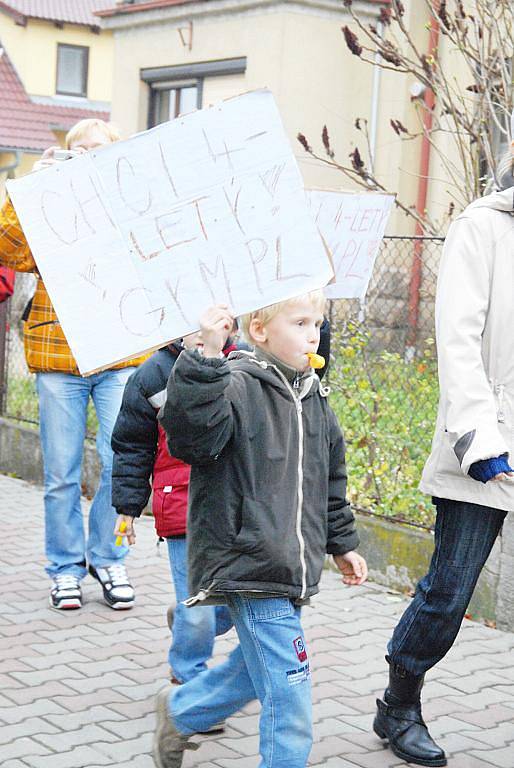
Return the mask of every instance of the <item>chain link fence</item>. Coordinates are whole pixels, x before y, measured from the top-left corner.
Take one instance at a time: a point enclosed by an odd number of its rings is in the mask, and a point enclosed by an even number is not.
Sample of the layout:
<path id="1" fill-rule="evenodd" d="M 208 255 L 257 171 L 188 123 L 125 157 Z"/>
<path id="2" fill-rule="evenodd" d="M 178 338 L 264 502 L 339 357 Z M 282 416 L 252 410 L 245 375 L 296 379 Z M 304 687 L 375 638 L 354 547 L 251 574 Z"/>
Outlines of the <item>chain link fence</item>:
<path id="1" fill-rule="evenodd" d="M 332 302 L 329 310 L 333 327 L 332 362 L 329 377 L 332 404 L 345 431 L 350 499 L 357 509 L 423 527 L 433 527 L 434 515 L 431 500 L 417 490 L 422 469 L 430 449 L 438 402 L 437 364 L 434 337 L 434 310 L 437 273 L 444 238 L 421 238 L 388 237 L 383 241 L 365 303 L 344 300 Z"/>
<path id="2" fill-rule="evenodd" d="M 434 340 L 434 307 L 436 279 L 443 238 L 386 237 L 382 243 L 365 303 L 352 300 L 330 301 L 329 312 L 332 328 L 332 359 L 328 378 L 331 389 L 331 402 L 338 415 L 346 436 L 350 498 L 357 509 L 426 527 L 433 524 L 432 504 L 416 490 L 423 464 L 429 453 L 438 399 L 437 369 Z M 18 274 L 14 295 L 10 302 L 3 368 L 0 345 L 0 366 L 4 373 L 0 389 L 3 416 L 36 426 L 38 417 L 35 377 L 27 371 L 24 357 L 21 314 L 34 289 L 34 277 Z M 95 434 L 95 418 L 92 410 L 88 417 L 89 435 Z"/>

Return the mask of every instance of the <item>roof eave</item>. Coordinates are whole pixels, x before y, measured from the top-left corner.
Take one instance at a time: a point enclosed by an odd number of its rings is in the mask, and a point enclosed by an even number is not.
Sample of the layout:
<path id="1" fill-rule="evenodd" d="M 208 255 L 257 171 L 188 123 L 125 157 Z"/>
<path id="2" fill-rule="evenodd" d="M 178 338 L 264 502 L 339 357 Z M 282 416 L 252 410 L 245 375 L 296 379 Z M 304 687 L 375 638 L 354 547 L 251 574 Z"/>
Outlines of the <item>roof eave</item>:
<path id="1" fill-rule="evenodd" d="M 243 13 L 273 6 L 299 6 L 332 13 L 343 16 L 348 14 L 348 10 L 341 4 L 340 0 L 179 0 L 175 3 L 168 0 L 156 0 L 142 5 L 130 5 L 93 12 L 99 17 L 103 30 L 113 30 L 158 24 L 168 20 L 173 21 L 217 16 L 231 12 Z M 355 0 L 356 7 L 371 18 L 376 18 L 379 6 L 389 5 L 391 0 Z"/>
<path id="2" fill-rule="evenodd" d="M 27 22 L 27 16 L 21 13 L 16 9 L 12 7 L 6 2 L 4 0 L 0 0 L 0 11 L 3 11 L 14 19 L 15 23 L 21 26 L 26 26 Z"/>
<path id="3" fill-rule="evenodd" d="M 45 149 L 30 147 L 24 147 L 8 145 L 2 145 L 0 142 L 0 154 L 11 153 L 37 154 L 41 154 Z"/>
<path id="4" fill-rule="evenodd" d="M 74 26 L 87 27 L 94 33 L 98 33 L 102 30 L 99 24 L 92 22 L 87 22 L 71 21 L 66 19 L 58 18 L 43 17 L 31 14 L 24 14 L 11 6 L 4 0 L 0 0 L 0 11 L 3 11 L 13 19 L 18 26 L 26 26 L 29 19 L 46 22 L 51 24 L 62 25 L 66 24 Z"/>

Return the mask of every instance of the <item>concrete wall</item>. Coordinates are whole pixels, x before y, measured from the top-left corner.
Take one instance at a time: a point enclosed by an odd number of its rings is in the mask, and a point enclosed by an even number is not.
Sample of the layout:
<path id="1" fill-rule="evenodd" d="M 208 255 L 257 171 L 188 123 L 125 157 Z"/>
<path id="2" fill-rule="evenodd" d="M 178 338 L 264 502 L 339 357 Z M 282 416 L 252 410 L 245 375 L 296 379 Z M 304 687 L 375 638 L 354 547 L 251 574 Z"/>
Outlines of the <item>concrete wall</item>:
<path id="1" fill-rule="evenodd" d="M 360 551 L 366 558 L 370 567 L 370 580 L 389 586 L 393 590 L 409 593 L 413 590 L 418 579 L 426 573 L 433 547 L 433 534 L 405 526 L 391 523 L 371 517 L 358 515 L 358 523 L 361 540 Z M 475 619 L 496 621 L 499 628 L 514 631 L 514 519 L 511 515 L 507 520 L 502 538 L 497 541 L 475 592 L 469 611 Z M 0 473 L 9 474 L 40 484 L 43 480 L 41 452 L 37 431 L 0 418 Z M 83 479 L 83 491 L 86 496 L 93 497 L 98 478 L 99 467 L 93 444 L 88 443 L 85 449 Z"/>
<path id="2" fill-rule="evenodd" d="M 0 473 L 12 475 L 41 485 L 43 481 L 43 466 L 39 435 L 37 428 L 33 428 L 0 418 Z M 82 489 L 85 496 L 91 498 L 94 494 L 98 481 L 100 468 L 94 445 L 91 441 L 87 441 L 85 446 L 83 466 Z"/>

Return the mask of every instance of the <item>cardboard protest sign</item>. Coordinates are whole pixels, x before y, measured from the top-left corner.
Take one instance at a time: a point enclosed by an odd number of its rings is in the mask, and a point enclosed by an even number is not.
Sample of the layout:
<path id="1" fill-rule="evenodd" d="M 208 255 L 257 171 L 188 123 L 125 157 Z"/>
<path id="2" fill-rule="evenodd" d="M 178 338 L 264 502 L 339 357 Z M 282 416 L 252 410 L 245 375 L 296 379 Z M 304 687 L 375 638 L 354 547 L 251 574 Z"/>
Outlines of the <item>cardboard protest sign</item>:
<path id="1" fill-rule="evenodd" d="M 331 252 L 335 273 L 335 281 L 326 287 L 325 292 L 327 298 L 354 298 L 363 299 L 366 293 L 378 250 L 384 234 L 394 197 L 390 195 L 371 193 L 358 194 L 329 191 L 313 191 L 307 193 L 313 215 L 321 233 Z"/>
<path id="2" fill-rule="evenodd" d="M 334 272 L 309 209 L 301 177 L 270 91 L 252 92 L 166 123 L 123 142 L 115 143 L 9 183 L 8 189 L 42 277 L 82 374 L 90 373 L 164 344 L 197 329 L 200 315 L 212 303 L 227 302 L 237 315 L 326 285 Z"/>

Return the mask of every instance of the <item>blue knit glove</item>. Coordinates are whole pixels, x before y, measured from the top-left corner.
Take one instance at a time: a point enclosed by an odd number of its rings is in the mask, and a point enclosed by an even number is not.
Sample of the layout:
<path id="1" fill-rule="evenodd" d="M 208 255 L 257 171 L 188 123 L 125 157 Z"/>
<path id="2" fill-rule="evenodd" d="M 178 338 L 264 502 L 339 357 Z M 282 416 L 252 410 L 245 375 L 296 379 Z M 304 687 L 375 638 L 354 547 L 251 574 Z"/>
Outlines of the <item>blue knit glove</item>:
<path id="1" fill-rule="evenodd" d="M 484 460 L 477 461 L 470 466 L 468 473 L 474 480 L 486 483 L 500 473 L 505 473 L 514 471 L 510 466 L 508 460 L 508 454 L 504 452 L 501 456 Z"/>

